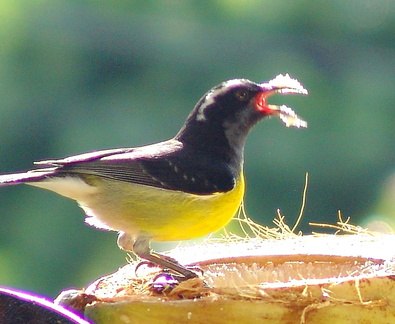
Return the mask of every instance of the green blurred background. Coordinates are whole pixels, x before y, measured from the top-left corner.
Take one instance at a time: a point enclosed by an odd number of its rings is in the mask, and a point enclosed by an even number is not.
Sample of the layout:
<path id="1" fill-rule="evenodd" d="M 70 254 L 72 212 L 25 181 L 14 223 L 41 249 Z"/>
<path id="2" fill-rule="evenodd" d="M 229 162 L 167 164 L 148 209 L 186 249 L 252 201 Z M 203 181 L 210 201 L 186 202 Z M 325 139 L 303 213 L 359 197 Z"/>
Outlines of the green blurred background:
<path id="1" fill-rule="evenodd" d="M 258 125 L 248 139 L 246 150 L 246 173 L 248 185 L 246 198 L 247 214 L 255 220 L 271 227 L 278 207 L 292 225 L 299 211 L 305 174 L 309 171 L 310 179 L 302 229 L 308 233 L 307 222 L 336 223 L 338 210 L 357 224 L 365 224 L 368 218 L 391 225 L 391 217 L 395 217 L 395 103 L 395 2 L 391 0 L 368 0 L 244 1 L 240 0 L 184 1 L 119 1 L 0 0 L 0 173 L 30 169 L 33 161 L 64 156 L 97 149 L 140 145 L 168 138 L 175 134 L 198 99 L 211 87 L 230 78 L 245 77 L 257 81 L 265 81 L 280 73 L 289 73 L 300 80 L 311 91 L 308 97 L 275 97 L 270 102 L 286 104 L 294 108 L 310 124 L 307 130 L 287 129 L 275 118 Z M 115 270 L 125 262 L 125 254 L 117 250 L 115 233 L 100 232 L 83 224 L 83 211 L 73 202 L 51 193 L 25 186 L 1 188 L 0 198 L 0 284 L 55 297 L 60 290 L 73 286 L 81 287 L 101 275 Z"/>

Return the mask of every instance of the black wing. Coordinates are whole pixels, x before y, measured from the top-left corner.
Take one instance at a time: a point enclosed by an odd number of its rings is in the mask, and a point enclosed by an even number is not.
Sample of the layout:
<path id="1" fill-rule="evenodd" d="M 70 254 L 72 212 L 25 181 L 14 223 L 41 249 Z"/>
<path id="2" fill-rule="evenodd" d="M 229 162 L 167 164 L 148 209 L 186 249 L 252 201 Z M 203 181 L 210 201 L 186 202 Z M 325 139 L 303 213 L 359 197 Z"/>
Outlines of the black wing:
<path id="1" fill-rule="evenodd" d="M 58 166 L 56 173 L 58 175 L 68 175 L 72 174 L 93 175 L 104 178 L 150 186 L 166 189 L 181 191 L 197 194 L 210 194 L 214 192 L 225 192 L 230 190 L 234 187 L 236 174 L 231 169 L 225 162 L 217 160 L 195 151 L 183 147 L 177 146 L 165 148 L 159 144 L 155 147 L 141 148 L 135 151 L 130 150 L 125 154 L 119 154 L 104 156 L 100 158 L 91 160 L 88 159 L 80 160 L 73 159 L 73 162 L 64 163 L 60 163 L 61 159 L 52 163 Z"/>

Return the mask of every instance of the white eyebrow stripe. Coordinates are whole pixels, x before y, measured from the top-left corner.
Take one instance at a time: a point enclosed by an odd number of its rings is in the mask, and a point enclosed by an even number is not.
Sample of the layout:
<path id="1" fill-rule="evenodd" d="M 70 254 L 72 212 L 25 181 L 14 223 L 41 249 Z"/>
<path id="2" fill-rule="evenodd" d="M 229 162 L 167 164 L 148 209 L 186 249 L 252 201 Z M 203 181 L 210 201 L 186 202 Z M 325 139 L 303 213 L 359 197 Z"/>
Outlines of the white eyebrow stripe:
<path id="1" fill-rule="evenodd" d="M 246 80 L 244 79 L 231 79 L 233 80 L 229 80 L 223 83 L 224 88 L 225 87 L 230 87 L 228 88 L 235 86 L 239 86 L 243 84 Z"/>
<path id="2" fill-rule="evenodd" d="M 199 108 L 196 116 L 196 120 L 201 121 L 205 121 L 206 119 L 205 113 L 204 113 L 207 107 L 211 106 L 215 102 L 215 98 L 221 95 L 226 92 L 231 88 L 234 87 L 239 86 L 242 84 L 243 80 L 239 79 L 233 79 L 223 83 L 219 86 L 211 91 L 207 94 L 203 103 Z"/>
<path id="3" fill-rule="evenodd" d="M 207 107 L 211 105 L 215 102 L 214 97 L 215 99 L 214 91 L 212 91 L 208 93 L 205 98 L 204 101 L 200 107 L 199 106 L 198 112 L 196 116 L 196 120 L 199 121 L 205 121 L 206 119 L 204 112 Z"/>

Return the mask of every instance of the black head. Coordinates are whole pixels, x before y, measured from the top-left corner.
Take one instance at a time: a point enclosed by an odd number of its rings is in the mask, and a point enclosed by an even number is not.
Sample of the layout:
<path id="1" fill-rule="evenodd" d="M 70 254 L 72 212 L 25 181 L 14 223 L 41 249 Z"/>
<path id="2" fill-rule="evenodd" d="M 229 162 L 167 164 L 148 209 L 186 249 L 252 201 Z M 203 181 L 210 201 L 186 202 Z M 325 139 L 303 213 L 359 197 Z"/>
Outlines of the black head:
<path id="1" fill-rule="evenodd" d="M 242 115 L 251 115 L 251 119 L 259 119 L 265 116 L 260 115 L 255 108 L 255 98 L 262 90 L 258 84 L 246 79 L 236 79 L 221 83 L 205 94 L 199 101 L 191 115 L 197 121 L 201 123 L 208 123 L 221 124 L 226 121 L 229 122 L 237 122 Z"/>
<path id="2" fill-rule="evenodd" d="M 276 106 L 268 105 L 266 101 L 267 97 L 277 92 L 284 93 L 304 93 L 307 91 L 295 80 L 286 75 L 277 77 L 269 82 L 259 84 L 246 79 L 236 79 L 227 81 L 220 84 L 208 91 L 199 101 L 188 117 L 186 123 L 175 137 L 186 145 L 189 144 L 200 150 L 208 150 L 214 153 L 216 152 L 229 151 L 238 155 L 242 154 L 245 140 L 248 133 L 255 124 L 260 120 L 268 116 L 273 115 L 284 116 L 285 114 L 290 115 L 288 110 L 285 113 L 281 107 L 285 107 L 293 113 L 294 112 L 284 105 L 280 107 Z M 297 126 L 292 121 L 290 124 L 288 119 L 288 125 Z M 293 118 L 298 118 L 294 113 Z"/>

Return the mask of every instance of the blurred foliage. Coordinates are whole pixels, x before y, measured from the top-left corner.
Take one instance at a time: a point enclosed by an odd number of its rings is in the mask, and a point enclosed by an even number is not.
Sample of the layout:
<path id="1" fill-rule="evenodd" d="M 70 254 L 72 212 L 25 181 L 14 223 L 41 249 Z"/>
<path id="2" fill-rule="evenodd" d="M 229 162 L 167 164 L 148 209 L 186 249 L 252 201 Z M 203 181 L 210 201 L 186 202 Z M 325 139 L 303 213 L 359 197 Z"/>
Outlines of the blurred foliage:
<path id="1" fill-rule="evenodd" d="M 246 204 L 249 217 L 269 226 L 279 207 L 291 224 L 296 221 L 306 172 L 310 175 L 303 229 L 309 221 L 335 223 L 339 209 L 356 223 L 365 216 L 373 213 L 380 198 L 381 186 L 394 171 L 395 163 L 395 91 L 395 2 L 390 0 L 304 1 L 216 0 L 119 1 L 1 0 L 0 8 L 0 173 L 31 169 L 32 161 L 59 157 L 97 149 L 140 145 L 165 139 L 174 135 L 197 100 L 211 87 L 229 78 L 244 77 L 257 81 L 267 80 L 280 73 L 289 73 L 300 80 L 311 91 L 308 97 L 276 97 L 271 101 L 290 105 L 310 124 L 307 130 L 287 129 L 274 119 L 259 124 L 248 139 L 246 150 L 246 173 L 248 185 Z M 72 286 L 82 286 L 100 275 L 114 270 L 125 261 L 125 254 L 117 250 L 115 233 L 100 232 L 82 224 L 83 213 L 73 202 L 44 191 L 21 186 L 1 189 L 0 197 L 0 284 L 54 296 L 62 289 Z M 395 218 L 393 200 L 387 216 Z"/>

